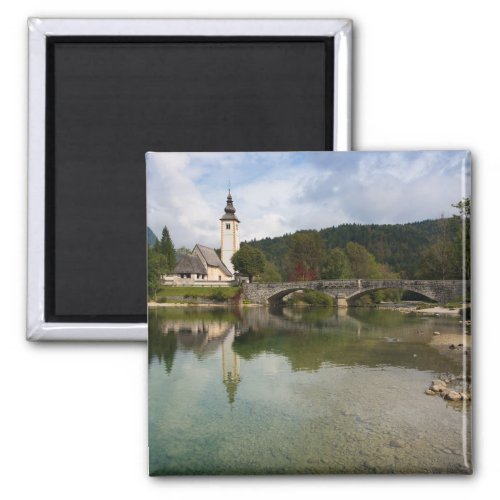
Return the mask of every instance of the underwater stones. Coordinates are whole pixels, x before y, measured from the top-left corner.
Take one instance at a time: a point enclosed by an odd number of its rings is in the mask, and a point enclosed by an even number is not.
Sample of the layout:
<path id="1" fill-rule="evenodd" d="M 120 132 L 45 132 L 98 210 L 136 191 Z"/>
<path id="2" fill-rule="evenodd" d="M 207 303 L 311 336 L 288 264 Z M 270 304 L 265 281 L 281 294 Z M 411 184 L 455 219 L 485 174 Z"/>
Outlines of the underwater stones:
<path id="1" fill-rule="evenodd" d="M 402 440 L 398 439 L 394 439 L 389 442 L 389 446 L 393 448 L 402 448 L 406 445 L 405 444 Z"/>
<path id="2" fill-rule="evenodd" d="M 440 332 L 436 331 L 432 333 L 434 334 L 432 335 L 440 335 Z"/>

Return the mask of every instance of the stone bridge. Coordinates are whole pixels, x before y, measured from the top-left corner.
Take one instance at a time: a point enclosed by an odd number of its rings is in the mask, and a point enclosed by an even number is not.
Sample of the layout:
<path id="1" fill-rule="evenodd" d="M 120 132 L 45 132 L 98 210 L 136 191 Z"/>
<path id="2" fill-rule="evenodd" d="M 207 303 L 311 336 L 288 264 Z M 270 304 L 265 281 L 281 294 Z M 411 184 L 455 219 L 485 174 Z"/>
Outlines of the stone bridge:
<path id="1" fill-rule="evenodd" d="M 461 280 L 355 280 L 324 280 L 276 283 L 244 283 L 243 288 L 243 297 L 253 303 L 267 304 L 278 302 L 287 295 L 296 291 L 309 289 L 320 291 L 335 298 L 338 307 L 345 307 L 364 294 L 381 289 L 401 289 L 415 292 L 427 298 L 440 304 L 445 304 L 453 300 L 460 299 L 465 296 L 465 289 L 470 284 Z"/>

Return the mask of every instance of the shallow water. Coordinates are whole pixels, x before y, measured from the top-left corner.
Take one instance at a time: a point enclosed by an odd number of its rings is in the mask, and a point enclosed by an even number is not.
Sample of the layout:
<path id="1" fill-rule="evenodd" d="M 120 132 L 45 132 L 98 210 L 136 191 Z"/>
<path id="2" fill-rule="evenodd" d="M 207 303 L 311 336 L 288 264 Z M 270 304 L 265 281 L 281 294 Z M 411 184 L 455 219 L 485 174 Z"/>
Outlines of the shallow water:
<path id="1" fill-rule="evenodd" d="M 334 309 L 277 309 L 257 308 L 243 309 L 169 308 L 149 310 L 149 436 L 150 470 L 151 475 L 170 474 L 412 473 L 470 473 L 470 402 L 450 403 L 438 397 L 423 394 L 432 379 L 447 375 L 464 376 L 464 353 L 433 345 L 433 332 L 464 334 L 457 318 L 409 316 L 398 312 L 361 309 L 338 312 Z"/>

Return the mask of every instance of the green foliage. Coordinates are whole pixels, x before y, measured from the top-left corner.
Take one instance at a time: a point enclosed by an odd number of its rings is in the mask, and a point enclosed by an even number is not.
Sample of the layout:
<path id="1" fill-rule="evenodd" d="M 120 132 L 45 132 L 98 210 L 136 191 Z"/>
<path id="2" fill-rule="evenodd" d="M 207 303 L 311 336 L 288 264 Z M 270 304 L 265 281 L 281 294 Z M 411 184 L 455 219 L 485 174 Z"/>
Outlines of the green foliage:
<path id="1" fill-rule="evenodd" d="M 166 262 L 166 266 L 164 274 L 171 272 L 174 268 L 176 263 L 176 254 L 174 246 L 169 234 L 167 227 L 165 226 L 162 231 L 162 236 L 155 246 L 155 250 L 159 253 L 165 256 Z"/>
<path id="2" fill-rule="evenodd" d="M 460 223 L 456 233 L 454 249 L 455 247 L 454 258 L 464 263 L 464 273 L 466 279 L 470 279 L 471 267 L 471 231 L 470 227 L 471 211 L 471 203 L 470 198 L 465 198 L 452 207 L 459 209 L 459 215 L 455 215 L 454 218 Z"/>
<path id="3" fill-rule="evenodd" d="M 349 260 L 345 252 L 341 248 L 337 247 L 328 251 L 322 267 L 321 274 L 321 279 L 346 279 L 352 277 L 352 272 Z"/>
<path id="4" fill-rule="evenodd" d="M 244 245 L 232 256 L 231 261 L 235 270 L 245 276 L 249 276 L 249 281 L 252 282 L 254 277 L 255 276 L 265 271 L 265 257 L 262 251 L 250 245 Z"/>
<path id="5" fill-rule="evenodd" d="M 232 299 L 240 293 L 240 287 L 207 287 L 185 286 L 176 286 L 162 285 L 157 292 L 158 302 L 163 297 L 167 298 L 170 297 L 199 298 L 210 298 L 215 291 L 226 299 Z"/>
<path id="6" fill-rule="evenodd" d="M 219 302 L 224 302 L 227 298 L 225 294 L 223 293 L 222 289 L 215 289 L 210 295 L 210 299 Z"/>
<path id="7" fill-rule="evenodd" d="M 375 258 L 377 263 L 384 264 L 402 279 L 431 279 L 420 272 L 421 258 L 422 252 L 434 243 L 438 232 L 439 220 L 427 220 L 425 221 L 403 224 L 383 224 L 379 225 L 345 224 L 320 230 L 318 233 L 327 249 L 331 250 L 337 248 L 344 249 L 349 242 L 355 242 L 365 247 Z M 262 249 L 267 259 L 277 265 L 279 271 L 283 277 L 288 277 L 289 263 L 286 257 L 295 235 L 287 234 L 280 237 L 268 238 L 257 241 L 252 241 L 247 244 Z M 448 219 L 450 226 L 450 232 L 455 235 L 462 231 L 462 221 L 459 215 Z"/>
<path id="8" fill-rule="evenodd" d="M 317 231 L 302 231 L 294 234 L 291 239 L 287 257 L 288 273 L 288 280 L 293 281 L 315 280 L 319 278 L 321 267 L 326 255 L 325 244 Z"/>
<path id="9" fill-rule="evenodd" d="M 441 280 L 448 279 L 460 279 L 462 276 L 462 262 L 460 258 L 461 253 L 461 239 L 457 243 L 457 231 L 453 226 L 453 219 L 449 219 L 441 218 L 438 222 L 435 235 L 432 244 L 422 251 L 418 275 L 420 278 Z"/>
<path id="10" fill-rule="evenodd" d="M 175 251 L 176 257 L 176 262 L 179 262 L 182 258 L 184 255 L 189 254 L 192 252 L 187 248 L 188 247 L 182 246 L 178 248 L 177 247 Z"/>
<path id="11" fill-rule="evenodd" d="M 149 247 L 148 252 L 148 297 L 156 299 L 157 297 L 157 293 L 161 286 L 161 278 L 162 274 L 164 274 L 167 264 L 165 256 L 154 249 Z"/>
<path id="12" fill-rule="evenodd" d="M 256 277 L 255 281 L 263 283 L 267 283 L 282 282 L 283 280 L 281 275 L 276 265 L 266 259 L 264 267 L 264 271 Z"/>
<path id="13" fill-rule="evenodd" d="M 334 299 L 331 296 L 315 290 L 304 290 L 304 293 L 297 293 L 293 295 L 288 299 L 288 303 L 292 305 L 303 304 L 314 306 L 333 306 Z"/>
<path id="14" fill-rule="evenodd" d="M 376 279 L 380 277 L 378 266 L 374 256 L 366 248 L 359 244 L 354 242 L 347 243 L 345 252 L 349 261 L 351 270 L 351 274 L 353 278 L 362 279 Z"/>

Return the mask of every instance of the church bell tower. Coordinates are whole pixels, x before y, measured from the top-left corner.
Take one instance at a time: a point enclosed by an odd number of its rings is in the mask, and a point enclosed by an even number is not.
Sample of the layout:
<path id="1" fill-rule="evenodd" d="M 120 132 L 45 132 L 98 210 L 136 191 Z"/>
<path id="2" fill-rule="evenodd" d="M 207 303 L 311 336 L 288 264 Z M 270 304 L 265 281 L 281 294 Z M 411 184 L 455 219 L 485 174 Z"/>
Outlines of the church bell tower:
<path id="1" fill-rule="evenodd" d="M 240 245 L 239 226 L 240 222 L 236 216 L 232 198 L 230 190 L 228 191 L 227 202 L 223 215 L 220 219 L 221 225 L 221 242 L 220 246 L 221 250 L 221 260 L 231 273 L 234 274 L 234 269 L 230 259 L 238 249 L 239 251 Z"/>

